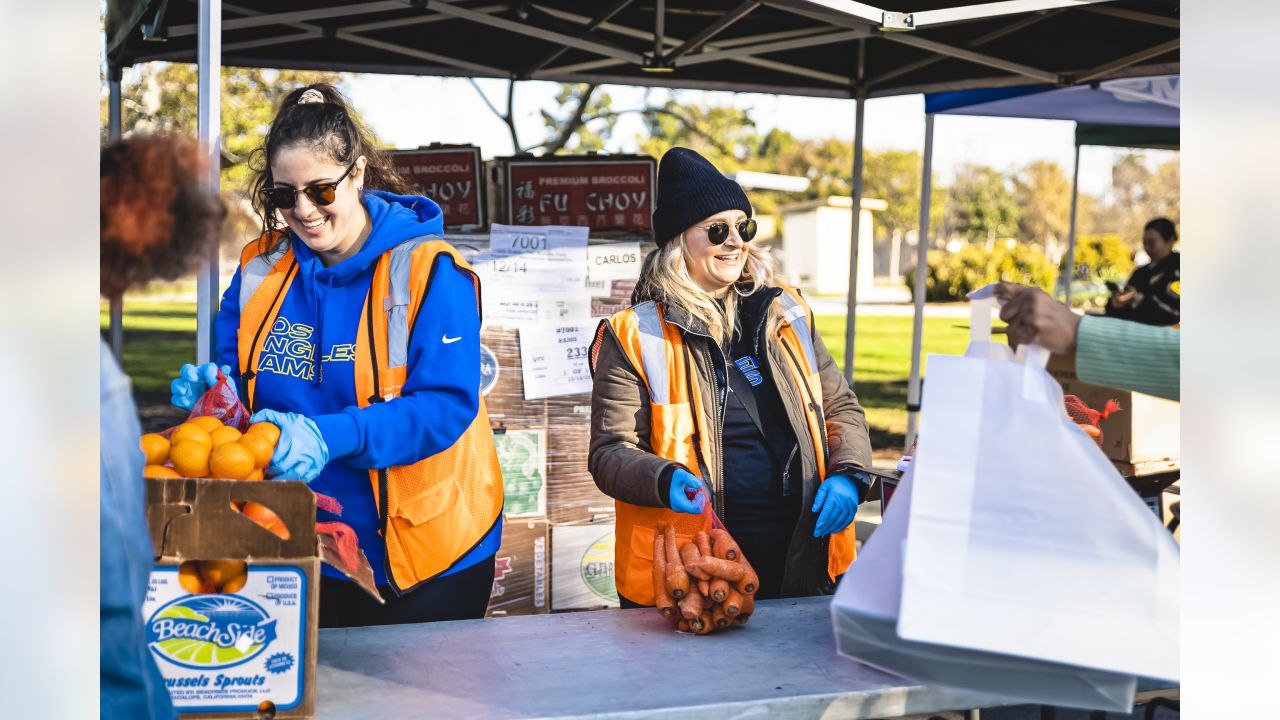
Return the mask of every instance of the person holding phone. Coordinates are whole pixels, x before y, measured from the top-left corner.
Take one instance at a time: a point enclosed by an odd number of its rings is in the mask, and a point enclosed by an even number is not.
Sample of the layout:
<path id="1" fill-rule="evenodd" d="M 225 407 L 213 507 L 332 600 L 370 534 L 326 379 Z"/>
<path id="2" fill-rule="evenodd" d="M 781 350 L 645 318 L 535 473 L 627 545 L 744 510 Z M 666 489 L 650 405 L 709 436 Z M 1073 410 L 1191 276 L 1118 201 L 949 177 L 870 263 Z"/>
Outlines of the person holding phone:
<path id="1" fill-rule="evenodd" d="M 1145 225 L 1143 235 L 1143 247 L 1150 260 L 1148 264 L 1136 269 L 1123 289 L 1112 283 L 1107 283 L 1112 295 L 1105 309 L 1106 316 L 1159 326 L 1177 325 L 1180 321 L 1180 254 L 1173 249 L 1178 240 L 1175 225 L 1167 218 L 1155 218 Z"/>
<path id="2" fill-rule="evenodd" d="M 854 558 L 854 515 L 868 488 L 871 450 L 864 412 L 815 329 L 813 314 L 798 292 L 777 282 L 768 250 L 753 243 L 757 228 L 746 193 L 695 151 L 676 146 L 661 158 L 653 224 L 659 247 L 646 258 L 632 300 L 636 304 L 600 323 L 589 354 L 594 378 L 589 469 L 601 490 L 616 500 L 615 580 L 624 607 L 654 604 L 651 550 L 656 527 L 673 522 L 682 541 L 703 527 L 700 514 L 708 501 L 760 576 L 759 598 L 790 597 L 829 593 Z"/>

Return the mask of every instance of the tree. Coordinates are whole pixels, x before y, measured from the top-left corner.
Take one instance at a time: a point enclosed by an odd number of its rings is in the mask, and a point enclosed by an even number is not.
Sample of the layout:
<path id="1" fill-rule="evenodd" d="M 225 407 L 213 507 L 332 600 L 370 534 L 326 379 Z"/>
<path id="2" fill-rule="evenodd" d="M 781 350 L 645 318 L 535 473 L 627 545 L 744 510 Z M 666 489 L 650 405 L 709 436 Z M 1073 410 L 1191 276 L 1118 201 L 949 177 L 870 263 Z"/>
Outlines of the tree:
<path id="1" fill-rule="evenodd" d="M 1062 169 L 1057 163 L 1038 159 L 1027 166 L 1013 178 L 1015 201 L 1019 209 L 1018 225 L 1022 239 L 1046 245 L 1064 243 L 1069 231 L 1069 222 L 1071 195 L 1070 183 Z"/>
<path id="2" fill-rule="evenodd" d="M 280 103 L 287 94 L 299 86 L 325 81 L 343 90 L 347 77 L 338 73 L 250 68 L 222 68 L 221 124 L 223 157 L 222 185 L 227 188 L 245 189 L 249 175 L 248 160 L 253 151 L 261 146 Z M 180 132 L 194 134 L 198 128 L 198 78 L 196 66 L 187 64 L 151 63 L 142 67 L 137 80 L 121 87 L 122 132 Z"/>
<path id="3" fill-rule="evenodd" d="M 998 238 L 1016 237 L 1019 210 L 1003 173 L 991 167 L 965 163 L 959 168 L 949 194 L 949 215 L 955 230 L 972 241 L 977 240 L 992 242 Z"/>
<path id="4" fill-rule="evenodd" d="M 1150 220 L 1157 217 L 1166 217 L 1177 223 L 1180 218 L 1180 172 L 1179 161 L 1176 157 L 1160 165 L 1153 171 L 1148 167 L 1145 154 L 1127 153 L 1117 160 L 1112 169 L 1112 189 L 1108 202 L 1102 206 L 1097 214 L 1095 232 L 1117 233 L 1133 250 L 1141 246 L 1142 227 Z"/>

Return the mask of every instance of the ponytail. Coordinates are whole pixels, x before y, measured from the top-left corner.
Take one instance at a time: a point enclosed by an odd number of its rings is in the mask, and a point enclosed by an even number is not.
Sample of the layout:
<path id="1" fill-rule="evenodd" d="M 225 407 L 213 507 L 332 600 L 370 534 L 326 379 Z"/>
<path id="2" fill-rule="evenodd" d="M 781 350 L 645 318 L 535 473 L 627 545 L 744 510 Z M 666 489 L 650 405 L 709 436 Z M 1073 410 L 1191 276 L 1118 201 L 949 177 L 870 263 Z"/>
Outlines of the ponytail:
<path id="1" fill-rule="evenodd" d="M 263 145 L 252 153 L 248 162 L 252 175 L 250 185 L 250 202 L 261 221 L 264 238 L 277 238 L 275 245 L 287 241 L 275 209 L 265 202 L 260 191 L 273 183 L 270 169 L 271 163 L 282 149 L 297 146 L 307 147 L 339 165 L 348 166 L 364 155 L 367 163 L 364 169 L 364 186 L 369 189 L 385 190 L 406 195 L 412 191 L 395 170 L 387 155 L 374 144 L 371 133 L 351 108 L 345 97 L 329 83 L 318 84 L 297 88 L 285 97 L 271 125 Z M 264 252 L 272 250 L 269 246 L 263 248 Z"/>

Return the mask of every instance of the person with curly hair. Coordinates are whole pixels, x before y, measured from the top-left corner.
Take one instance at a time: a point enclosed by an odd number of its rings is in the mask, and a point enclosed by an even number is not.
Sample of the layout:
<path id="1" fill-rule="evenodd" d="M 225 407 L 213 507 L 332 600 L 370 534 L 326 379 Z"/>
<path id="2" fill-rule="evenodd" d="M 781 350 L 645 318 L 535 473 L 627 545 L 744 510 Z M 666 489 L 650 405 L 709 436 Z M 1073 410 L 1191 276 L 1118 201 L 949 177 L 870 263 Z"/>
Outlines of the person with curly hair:
<path id="1" fill-rule="evenodd" d="M 100 709 L 101 718 L 176 718 L 166 686 L 146 645 L 141 611 L 154 558 L 144 512 L 143 455 L 139 446 L 141 428 L 128 379 L 105 343 L 100 341 Z M 128 289 L 155 279 L 175 279 L 190 271 L 193 265 L 218 239 L 225 208 L 216 191 L 206 186 L 206 155 L 195 141 L 174 137 L 134 137 L 103 148 L 100 158 L 100 287 L 102 297 L 119 298 Z"/>

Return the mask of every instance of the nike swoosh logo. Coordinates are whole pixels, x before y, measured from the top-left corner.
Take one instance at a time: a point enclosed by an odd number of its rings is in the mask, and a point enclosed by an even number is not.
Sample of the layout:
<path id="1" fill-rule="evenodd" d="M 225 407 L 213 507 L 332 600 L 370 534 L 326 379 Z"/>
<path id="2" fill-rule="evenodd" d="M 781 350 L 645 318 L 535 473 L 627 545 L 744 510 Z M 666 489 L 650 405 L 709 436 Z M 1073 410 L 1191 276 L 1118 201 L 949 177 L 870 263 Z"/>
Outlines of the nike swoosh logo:
<path id="1" fill-rule="evenodd" d="M 445 344 L 450 344 L 461 340 L 461 336 L 450 338 L 445 333 L 442 337 L 442 342 Z"/>

